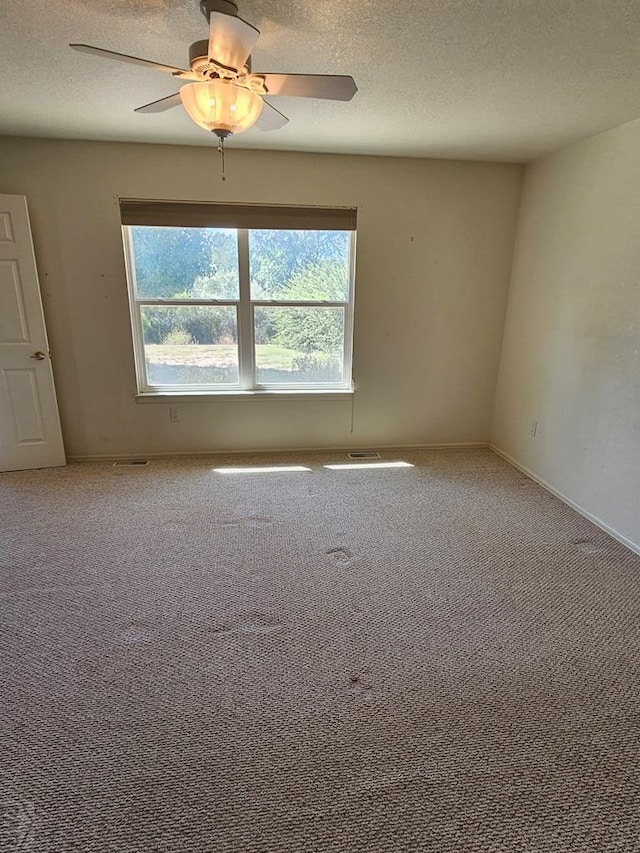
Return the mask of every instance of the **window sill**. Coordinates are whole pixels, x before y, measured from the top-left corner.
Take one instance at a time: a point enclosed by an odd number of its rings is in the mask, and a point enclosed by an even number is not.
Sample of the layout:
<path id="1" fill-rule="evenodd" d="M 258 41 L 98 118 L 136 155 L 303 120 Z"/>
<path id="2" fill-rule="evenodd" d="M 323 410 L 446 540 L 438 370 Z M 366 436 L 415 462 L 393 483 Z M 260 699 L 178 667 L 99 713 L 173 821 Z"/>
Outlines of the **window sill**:
<path id="1" fill-rule="evenodd" d="M 355 388 L 347 389 L 290 390 L 284 389 L 244 391 L 237 390 L 213 392 L 209 391 L 175 392 L 149 392 L 135 394 L 136 403 L 163 403 L 182 404 L 218 401 L 222 400 L 233 401 L 262 400 L 323 400 L 341 400 L 350 399 L 354 393 Z"/>

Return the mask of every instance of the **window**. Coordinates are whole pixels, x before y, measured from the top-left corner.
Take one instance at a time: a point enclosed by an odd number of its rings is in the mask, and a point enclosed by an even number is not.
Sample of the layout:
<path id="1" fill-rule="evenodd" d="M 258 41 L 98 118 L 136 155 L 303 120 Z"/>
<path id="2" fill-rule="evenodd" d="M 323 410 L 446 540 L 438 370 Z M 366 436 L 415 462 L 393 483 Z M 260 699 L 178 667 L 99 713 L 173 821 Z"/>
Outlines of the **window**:
<path id="1" fill-rule="evenodd" d="M 299 208 L 122 200 L 121 206 L 138 385 L 140 393 L 293 390 L 349 390 L 351 385 L 354 256 L 356 211 L 344 208 Z"/>

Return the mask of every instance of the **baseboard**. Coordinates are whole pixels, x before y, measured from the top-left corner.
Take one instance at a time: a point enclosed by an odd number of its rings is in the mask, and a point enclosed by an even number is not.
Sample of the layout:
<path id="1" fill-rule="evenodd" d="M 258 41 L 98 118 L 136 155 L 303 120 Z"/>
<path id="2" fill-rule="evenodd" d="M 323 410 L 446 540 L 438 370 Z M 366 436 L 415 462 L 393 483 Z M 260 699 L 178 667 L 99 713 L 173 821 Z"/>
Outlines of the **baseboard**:
<path id="1" fill-rule="evenodd" d="M 459 450 L 488 449 L 490 445 L 486 442 L 464 442 L 458 443 L 371 445 L 352 444 L 343 446 L 319 447 L 297 447 L 289 448 L 277 447 L 255 450 L 237 449 L 190 451 L 179 452 L 175 451 L 146 453 L 146 452 L 118 454 L 67 455 L 67 462 L 96 462 L 119 461 L 142 458 L 151 459 L 193 457 L 212 457 L 245 455 L 251 456 L 281 453 L 325 453 L 363 451 L 370 451 L 377 450 L 386 452 L 412 450 Z"/>
<path id="2" fill-rule="evenodd" d="M 552 485 L 539 476 L 533 471 L 493 444 L 489 443 L 489 449 L 555 496 L 634 553 L 640 555 L 640 545 L 633 542 L 618 531 L 574 501 Z"/>

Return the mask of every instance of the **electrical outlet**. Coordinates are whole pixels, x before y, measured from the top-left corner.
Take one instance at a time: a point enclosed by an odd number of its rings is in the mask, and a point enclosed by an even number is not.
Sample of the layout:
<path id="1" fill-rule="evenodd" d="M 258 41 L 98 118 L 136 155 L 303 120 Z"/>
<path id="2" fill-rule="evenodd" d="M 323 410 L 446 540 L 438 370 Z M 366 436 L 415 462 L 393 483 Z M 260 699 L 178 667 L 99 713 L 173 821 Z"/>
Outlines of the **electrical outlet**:
<path id="1" fill-rule="evenodd" d="M 169 412 L 170 417 L 170 421 L 175 423 L 180 422 L 180 407 L 170 407 Z"/>
<path id="2" fill-rule="evenodd" d="M 535 437 L 537 435 L 538 423 L 535 419 L 530 422 L 529 434 L 531 437 Z"/>

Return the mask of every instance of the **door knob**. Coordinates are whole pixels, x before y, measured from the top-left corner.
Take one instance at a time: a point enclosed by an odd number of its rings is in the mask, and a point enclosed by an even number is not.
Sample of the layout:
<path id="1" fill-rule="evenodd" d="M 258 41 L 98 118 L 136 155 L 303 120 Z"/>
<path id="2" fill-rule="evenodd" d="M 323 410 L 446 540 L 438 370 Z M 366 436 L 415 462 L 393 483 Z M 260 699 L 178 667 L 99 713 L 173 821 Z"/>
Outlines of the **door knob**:
<path id="1" fill-rule="evenodd" d="M 44 360 L 46 358 L 46 354 L 44 352 L 40 351 L 36 351 L 34 354 L 29 356 L 30 359 Z"/>

